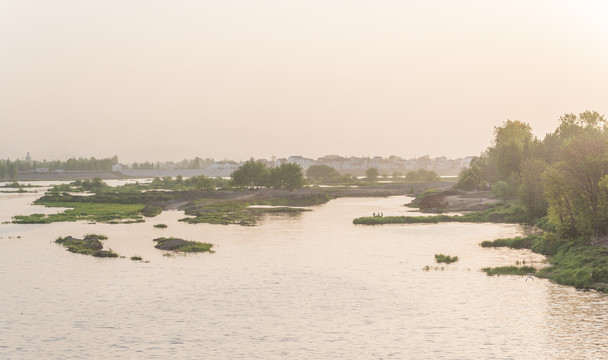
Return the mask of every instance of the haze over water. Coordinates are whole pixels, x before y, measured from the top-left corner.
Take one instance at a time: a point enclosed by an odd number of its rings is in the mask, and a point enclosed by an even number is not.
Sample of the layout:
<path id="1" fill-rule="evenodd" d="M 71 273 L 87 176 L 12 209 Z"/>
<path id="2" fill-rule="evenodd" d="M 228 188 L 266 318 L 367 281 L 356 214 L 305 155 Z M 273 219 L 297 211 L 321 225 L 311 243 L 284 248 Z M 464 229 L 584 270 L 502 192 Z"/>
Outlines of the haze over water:
<path id="1" fill-rule="evenodd" d="M 314 158 L 330 154 L 362 157 L 395 155 L 408 159 L 422 156 L 460 158 L 478 154 L 489 146 L 494 129 L 508 119 L 527 122 L 539 139 L 556 128 L 560 115 L 591 110 L 605 115 L 608 108 L 608 3 L 601 0 L 561 1 L 411 1 L 297 1 L 156 1 L 0 0 L 0 159 L 64 160 L 71 157 L 119 158 L 121 163 L 177 161 L 196 157 L 241 160 L 299 155 Z M 142 223 L 114 225 L 73 222 L 30 225 L 8 224 L 13 215 L 63 211 L 31 205 L 41 193 L 0 194 L 0 358 L 7 359 L 514 359 L 605 358 L 608 351 L 608 296 L 599 293 L 579 291 L 536 278 L 486 276 L 480 268 L 525 263 L 543 267 L 544 258 L 527 250 L 482 249 L 481 241 L 523 235 L 520 225 L 447 223 L 428 225 L 354 226 L 352 220 L 360 216 L 418 214 L 403 206 L 411 198 L 339 198 L 300 214 L 266 214 L 256 227 L 179 223 L 184 212 L 166 211 Z M 60 236 L 81 237 L 91 232 L 109 236 L 104 245 L 126 258 L 102 259 L 70 253 L 53 241 Z M 163 235 L 213 243 L 215 253 L 164 256 L 152 240 Z M 437 266 L 433 255 L 441 253 L 460 257 L 456 264 Z M 143 256 L 144 262 L 130 261 L 132 255 Z M 168 224 L 165 230 L 153 228 L 153 224 Z"/>
<path id="2" fill-rule="evenodd" d="M 601 358 L 608 349 L 608 297 L 594 292 L 581 292 L 540 279 L 526 280 L 522 277 L 489 277 L 478 270 L 482 267 L 508 265 L 524 260 L 540 264 L 542 256 L 526 251 L 483 249 L 478 244 L 484 240 L 523 234 L 519 225 L 449 223 L 434 225 L 354 226 L 351 219 L 380 211 L 387 215 L 417 214 L 402 206 L 409 198 L 401 196 L 386 198 L 347 198 L 334 200 L 299 215 L 269 215 L 256 227 L 178 223 L 184 213 L 168 211 L 143 223 L 123 225 L 64 223 L 40 225 L 0 224 L 0 280 L 3 289 L 0 298 L 0 357 L 10 359 L 156 358 L 307 359 L 416 359 L 525 358 L 550 359 Z M 70 253 L 53 241 L 57 236 L 80 235 L 93 232 L 107 234 L 106 246 L 128 258 L 102 259 Z M 216 253 L 169 258 L 153 247 L 152 238 L 169 235 L 215 243 Z M 6 221 L 13 213 L 39 212 L 39 207 L 29 205 L 35 194 L 1 194 L 0 221 Z M 457 254 L 461 261 L 435 269 L 435 253 Z M 150 263 L 133 262 L 127 257 L 138 254 Z M 159 222 L 170 226 L 163 230 L 151 227 Z M 428 264 L 433 270 L 423 271 Z"/>

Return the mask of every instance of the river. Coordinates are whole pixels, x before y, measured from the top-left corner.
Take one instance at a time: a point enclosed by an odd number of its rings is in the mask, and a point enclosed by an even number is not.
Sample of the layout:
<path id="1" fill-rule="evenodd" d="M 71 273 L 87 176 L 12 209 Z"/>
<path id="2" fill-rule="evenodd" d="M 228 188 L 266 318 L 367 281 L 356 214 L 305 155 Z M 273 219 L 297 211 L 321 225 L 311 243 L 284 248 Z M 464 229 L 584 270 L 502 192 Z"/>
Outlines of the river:
<path id="1" fill-rule="evenodd" d="M 481 267 L 507 265 L 522 261 L 539 265 L 543 258 L 526 250 L 486 249 L 479 247 L 480 241 L 523 234 L 518 225 L 445 223 L 429 225 L 354 226 L 351 219 L 381 211 L 385 215 L 401 215 L 411 211 L 402 205 L 411 199 L 403 196 L 384 198 L 341 198 L 299 214 L 273 214 L 265 216 L 256 227 L 180 223 L 182 212 L 168 211 L 143 223 L 118 225 L 75 223 L 57 223 L 42 225 L 0 224 L 0 359 L 373 359 L 563 359 L 608 357 L 608 296 L 599 293 L 578 291 L 543 279 L 508 276 L 490 278 L 480 271 Z M 70 253 L 52 241 L 59 236 L 71 235 L 80 237 L 89 232 L 108 235 L 105 245 L 126 258 L 102 259 Z M 168 256 L 153 247 L 153 237 L 170 236 L 215 243 L 215 253 Z M 9 220 L 12 215 L 56 211 L 31 205 L 38 194 L 0 194 L 0 223 Z M 458 255 L 460 261 L 449 265 L 434 264 L 434 254 Z M 132 255 L 142 256 L 146 262 L 130 261 Z M 168 224 L 167 230 L 152 227 L 158 223 Z"/>

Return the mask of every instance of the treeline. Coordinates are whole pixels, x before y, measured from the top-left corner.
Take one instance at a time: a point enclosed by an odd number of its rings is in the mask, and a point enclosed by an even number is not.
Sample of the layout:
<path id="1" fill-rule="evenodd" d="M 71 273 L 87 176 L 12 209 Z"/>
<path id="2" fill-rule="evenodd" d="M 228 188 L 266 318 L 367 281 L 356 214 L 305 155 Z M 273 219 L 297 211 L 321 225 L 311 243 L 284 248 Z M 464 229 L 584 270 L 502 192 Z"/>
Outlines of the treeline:
<path id="1" fill-rule="evenodd" d="M 231 174 L 231 184 L 236 187 L 243 187 L 247 188 L 264 187 L 278 189 L 294 190 L 303 187 L 305 183 L 301 167 L 296 164 L 286 163 L 274 168 L 267 168 L 264 163 L 256 162 L 253 158 L 243 164 Z"/>
<path id="2" fill-rule="evenodd" d="M 158 177 L 154 178 L 150 185 L 155 188 L 178 190 L 188 190 L 192 189 L 199 190 L 214 190 L 217 188 L 226 188 L 230 186 L 229 181 L 220 177 L 214 178 L 207 177 L 203 175 L 184 178 L 180 175 L 174 178 L 169 176 L 161 178 Z"/>
<path id="3" fill-rule="evenodd" d="M 59 170 L 72 171 L 111 171 L 113 165 L 118 164 L 118 156 L 111 157 L 113 158 L 96 159 L 95 157 L 85 158 L 71 158 L 64 161 L 51 161 L 35 162 L 35 167 L 47 168 L 51 171 Z"/>
<path id="4" fill-rule="evenodd" d="M 98 159 L 94 157 L 86 158 L 71 158 L 64 161 L 57 160 L 49 161 L 45 160 L 41 161 L 27 161 L 19 160 L 11 161 L 8 159 L 4 161 L 0 160 L 0 180 L 4 179 L 7 177 L 12 180 L 16 179 L 17 171 L 27 172 L 25 171 L 34 171 L 38 169 L 44 169 L 47 171 L 55 171 L 59 170 L 70 171 L 111 171 L 113 165 L 118 163 L 118 157 L 115 156 L 110 158 Z"/>
<path id="5" fill-rule="evenodd" d="M 549 227 L 553 227 L 562 238 L 595 238 L 608 234 L 608 123 L 605 117 L 594 111 L 587 111 L 578 115 L 566 114 L 559 119 L 559 125 L 554 132 L 547 134 L 542 140 L 533 136 L 529 125 L 519 121 L 507 121 L 501 126 L 495 128 L 493 144 L 471 162 L 471 167 L 460 173 L 458 187 L 467 190 L 492 190 L 494 194 L 505 198 L 512 197 L 517 199 L 530 222 L 540 221 Z"/>
<path id="6" fill-rule="evenodd" d="M 6 160 L 0 160 L 0 180 L 3 180 L 8 179 L 13 181 L 16 179 L 17 173 L 19 166 L 18 162 L 12 162 L 8 159 Z"/>
<path id="7" fill-rule="evenodd" d="M 359 183 L 359 179 L 349 174 L 342 175 L 335 169 L 327 165 L 311 165 L 306 172 L 306 177 L 311 181 L 317 183 Z M 409 182 L 426 181 L 437 181 L 441 179 L 436 172 L 424 169 L 420 169 L 408 172 L 405 177 L 405 181 Z M 366 179 L 369 181 L 375 181 L 379 176 L 379 170 L 373 167 L 366 170 Z M 398 172 L 393 172 L 392 177 L 394 179 L 398 179 L 403 178 L 402 173 Z"/>
<path id="8" fill-rule="evenodd" d="M 204 158 L 196 157 L 192 159 L 184 159 L 178 162 L 155 162 L 135 162 L 130 165 L 130 168 L 135 169 L 158 169 L 167 167 L 179 169 L 202 169 L 209 168 L 215 161 L 211 158 Z"/>

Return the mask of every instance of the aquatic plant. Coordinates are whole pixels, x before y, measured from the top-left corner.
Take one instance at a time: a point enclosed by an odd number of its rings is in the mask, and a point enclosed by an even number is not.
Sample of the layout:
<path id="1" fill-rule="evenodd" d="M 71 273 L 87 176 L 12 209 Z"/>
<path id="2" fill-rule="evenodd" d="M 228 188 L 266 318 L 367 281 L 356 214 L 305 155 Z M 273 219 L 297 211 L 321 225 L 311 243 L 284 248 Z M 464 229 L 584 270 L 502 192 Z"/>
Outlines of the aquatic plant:
<path id="1" fill-rule="evenodd" d="M 489 276 L 512 275 L 521 275 L 536 274 L 536 268 L 529 266 L 524 266 L 520 267 L 514 266 L 503 266 L 499 267 L 489 268 L 485 268 L 481 269 Z"/>
<path id="2" fill-rule="evenodd" d="M 457 256 L 452 256 L 441 254 L 435 254 L 435 261 L 438 263 L 444 263 L 448 264 L 459 261 Z"/>

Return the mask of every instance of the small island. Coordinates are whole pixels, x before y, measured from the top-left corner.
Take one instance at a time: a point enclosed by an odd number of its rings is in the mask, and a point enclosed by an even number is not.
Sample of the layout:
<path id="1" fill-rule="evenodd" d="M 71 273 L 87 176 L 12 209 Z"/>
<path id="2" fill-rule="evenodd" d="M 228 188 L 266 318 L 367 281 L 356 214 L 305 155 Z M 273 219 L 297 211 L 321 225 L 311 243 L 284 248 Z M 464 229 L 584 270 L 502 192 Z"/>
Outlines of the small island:
<path id="1" fill-rule="evenodd" d="M 215 251 L 212 250 L 213 244 L 187 240 L 172 237 L 168 238 L 163 237 L 152 240 L 157 243 L 154 247 L 163 250 L 185 252 L 208 252 L 212 253 Z"/>
<path id="2" fill-rule="evenodd" d="M 75 253 L 94 256 L 95 257 L 108 257 L 115 258 L 119 256 L 111 250 L 103 250 L 103 245 L 101 241 L 107 239 L 106 235 L 90 234 L 86 234 L 82 240 L 71 236 L 64 237 L 60 237 L 55 240 L 55 243 L 60 244 L 67 248 L 68 251 Z"/>

